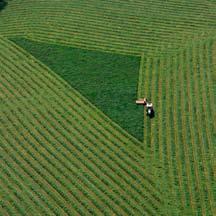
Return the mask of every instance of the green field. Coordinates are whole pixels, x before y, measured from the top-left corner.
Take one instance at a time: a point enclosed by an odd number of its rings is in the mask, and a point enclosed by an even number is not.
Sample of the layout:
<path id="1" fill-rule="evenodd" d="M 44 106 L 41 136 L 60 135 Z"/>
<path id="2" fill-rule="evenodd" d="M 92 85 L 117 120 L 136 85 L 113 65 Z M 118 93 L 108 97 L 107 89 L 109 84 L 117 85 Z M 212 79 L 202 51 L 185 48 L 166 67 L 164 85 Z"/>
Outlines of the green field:
<path id="1" fill-rule="evenodd" d="M 216 116 L 215 112 L 216 86 L 216 0 L 170 0 L 166 1 L 152 0 L 27 0 L 9 0 L 4 4 L 0 4 L 0 161 L 0 215 L 176 215 L 199 215 L 214 216 L 216 211 Z M 135 100 L 141 97 L 151 98 L 157 113 L 152 120 L 147 117 L 143 109 L 135 104 Z"/>
<path id="2" fill-rule="evenodd" d="M 140 58 L 132 56 L 127 56 L 80 49 L 34 42 L 28 40 L 18 39 L 14 39 L 13 41 L 25 49 L 48 66 L 66 81 L 88 99 L 113 120 L 130 133 L 141 141 L 143 140 L 143 106 L 133 106 L 137 96 L 137 86 L 139 74 Z"/>

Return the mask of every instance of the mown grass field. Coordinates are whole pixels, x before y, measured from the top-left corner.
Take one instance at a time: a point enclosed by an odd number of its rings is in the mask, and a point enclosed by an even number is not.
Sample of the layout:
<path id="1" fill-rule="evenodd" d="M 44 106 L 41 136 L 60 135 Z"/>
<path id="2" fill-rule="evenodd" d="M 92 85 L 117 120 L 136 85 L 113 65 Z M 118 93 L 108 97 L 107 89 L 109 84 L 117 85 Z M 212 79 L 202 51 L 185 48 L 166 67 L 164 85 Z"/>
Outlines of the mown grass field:
<path id="1" fill-rule="evenodd" d="M 13 41 L 25 49 L 48 66 L 72 86 L 88 99 L 113 120 L 135 137 L 141 141 L 143 141 L 143 106 L 134 106 L 134 101 L 136 97 L 137 86 L 139 75 L 140 57 L 120 55 L 100 52 L 96 51 L 90 51 L 83 49 L 72 48 L 64 46 L 53 45 L 35 42 L 24 39 L 19 39 L 15 38 Z"/>
<path id="2" fill-rule="evenodd" d="M 216 81 L 216 2 L 208 0 L 170 0 L 162 2 L 158 0 L 116 0 L 103 1 L 97 0 L 54 0 L 8 0 L 0 10 L 0 162 L 0 215 L 189 215 L 199 215 L 214 216 L 216 211 L 216 116 L 215 111 Z M 137 107 L 134 101 L 140 97 L 147 97 L 153 101 L 156 113 L 155 118 L 151 119 L 147 118 L 142 107 Z"/>

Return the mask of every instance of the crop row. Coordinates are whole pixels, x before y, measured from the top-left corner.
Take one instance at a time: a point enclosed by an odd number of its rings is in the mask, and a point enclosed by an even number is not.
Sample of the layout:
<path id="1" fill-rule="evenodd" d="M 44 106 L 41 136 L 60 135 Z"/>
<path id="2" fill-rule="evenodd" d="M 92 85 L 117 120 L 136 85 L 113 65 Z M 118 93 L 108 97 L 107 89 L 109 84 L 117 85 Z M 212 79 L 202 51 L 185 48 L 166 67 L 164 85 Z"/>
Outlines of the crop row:
<path id="1" fill-rule="evenodd" d="M 38 136 L 35 135 L 35 139 L 38 139 Z M 49 140 L 48 144 L 49 142 L 52 143 L 53 143 L 53 141 L 51 142 L 49 139 L 48 142 Z M 58 136 L 58 133 L 56 133 L 56 136 Z M 27 127 L 26 125 L 26 128 L 29 128 L 29 126 Z M 44 116 L 40 117 L 43 118 L 44 118 Z M 19 119 L 20 121 L 22 120 L 20 119 Z M 37 122 L 36 122 L 37 124 L 39 123 Z M 59 141 L 58 138 L 57 141 Z M 54 135 L 53 133 L 52 135 Z M 62 142 L 61 144 L 63 144 Z M 46 136 L 45 135 L 45 137 L 46 137 Z M 40 143 L 41 143 L 41 142 L 40 141 Z M 81 160 L 81 159 L 80 158 L 80 160 Z"/>
<path id="2" fill-rule="evenodd" d="M 61 141 L 62 140 L 59 140 L 58 136 L 60 135 L 62 134 L 60 134 L 56 131 L 52 132 L 54 133 L 49 133 L 53 136 L 57 136 L 57 141 L 58 141 L 63 145 L 64 145 L 63 141 L 65 142 L 67 141 L 68 143 L 68 140 L 66 140 L 71 138 L 67 135 L 66 137 L 65 135 L 65 139 Z M 51 125 L 52 127 L 49 127 L 45 125 L 44 128 L 45 126 L 47 130 L 51 131 L 53 130 L 49 129 L 53 127 L 53 124 Z M 47 134 L 42 132 L 39 133 L 43 133 L 39 135 L 44 137 L 47 137 Z M 45 116 L 41 114 L 43 116 L 40 118 L 38 116 L 38 119 L 46 119 L 45 120 L 48 118 L 46 117 Z M 39 120 L 36 121 L 40 121 L 39 124 L 37 123 L 39 122 L 34 122 L 34 124 L 38 125 L 42 124 L 43 123 Z M 52 143 L 54 143 L 52 142 L 54 141 L 49 139 L 47 144 Z M 56 119 L 56 122 L 54 122 L 57 126 L 58 124 L 58 119 Z M 84 149 L 81 148 L 80 151 L 82 154 L 84 151 Z M 89 157 L 88 155 L 83 159 L 86 161 L 88 160 L 87 156 Z M 76 140 L 73 142 L 77 141 L 75 142 L 81 142 L 78 140 Z M 19 113 L 21 114 L 22 110 L 21 109 Z M 37 116 L 35 112 L 34 111 L 34 115 L 36 115 Z M 40 136 L 38 135 L 35 137 L 39 137 Z M 79 157 L 81 161 L 82 159 L 80 158 L 80 154 Z M 24 118 L 26 116 L 23 116 L 23 120 Z M 27 127 L 26 125 L 27 128 L 31 127 L 29 126 Z M 49 118 L 49 122 L 51 122 L 50 120 Z M 73 148 L 73 152 L 75 151 Z M 86 162 L 87 164 L 88 166 L 88 162 Z M 105 180 L 108 178 L 104 178 Z M 35 110 L 30 109 L 33 111 Z M 58 130 L 60 131 L 59 127 Z M 27 112 L 26 110 L 25 114 Z M 57 115 L 56 115 L 57 117 L 59 116 Z M 102 169 L 102 167 L 99 168 Z M 95 169 L 96 168 L 92 169 L 95 170 Z M 96 176 L 99 177 L 99 176 L 100 175 Z M 47 115 L 46 113 L 45 115 Z M 65 164 L 64 166 L 66 166 Z M 21 122 L 21 119 L 20 120 Z M 94 160 L 95 162 L 95 159 Z M 115 178 L 114 179 L 115 181 Z M 106 183 L 107 185 L 107 182 Z"/>
<path id="3" fill-rule="evenodd" d="M 71 106 L 70 102 L 68 105 L 67 97 L 74 100 L 75 98 L 78 106 L 81 106 L 81 102 L 85 104 L 88 104 L 88 108 L 84 105 L 83 109 L 86 114 L 90 114 L 92 119 L 90 120 L 89 118 L 89 123 L 93 121 L 92 127 L 98 126 L 96 127 L 102 131 L 98 130 L 98 132 L 102 132 L 106 139 L 106 140 L 110 140 L 110 138 L 114 137 L 115 139 L 114 140 L 117 153 L 121 148 L 121 151 L 129 156 L 129 158 L 135 162 L 139 163 L 138 159 L 128 152 L 126 153 L 123 147 L 124 146 L 128 146 L 128 139 L 133 142 L 136 146 L 141 145 L 137 141 L 130 136 L 122 130 L 114 124 L 105 116 L 97 109 L 93 110 L 89 108 L 95 108 L 83 97 L 74 90 L 73 89 L 73 94 L 77 96 L 75 97 L 71 96 L 70 92 L 66 91 L 63 95 L 61 91 L 56 91 L 53 87 L 57 85 L 56 80 L 56 79 L 65 86 L 67 84 L 66 83 L 59 79 L 59 77 L 54 74 L 50 71 L 49 71 L 52 75 L 51 77 L 49 73 L 43 73 L 43 75 L 36 73 L 38 74 L 36 75 L 41 77 L 41 79 L 45 80 L 45 78 L 48 78 L 49 82 L 46 86 L 47 88 L 47 86 L 52 89 L 52 92 L 54 92 L 62 98 L 66 104 L 70 107 L 69 111 L 74 109 L 75 107 Z M 136 151 L 135 146 L 131 146 L 131 151 L 132 149 L 137 152 L 135 153 L 139 156 L 139 151 Z M 40 67 L 44 68 L 44 71 L 49 70 L 44 65 L 40 65 L 39 70 Z M 85 115 L 85 119 L 84 117 L 83 120 L 87 120 L 89 115 Z M 103 124 L 103 128 L 101 123 L 103 122 L 104 121 L 110 124 Z M 19 54 L 18 52 L 15 57 L 19 57 L 20 52 Z M 30 67 L 26 70 L 32 70 L 30 69 L 32 68 L 27 65 L 25 66 Z M 112 137 L 108 137 L 111 135 L 108 132 L 112 133 Z M 66 109 L 65 112 L 69 112 Z M 76 110 L 77 113 L 80 110 Z M 96 111 L 97 115 L 94 115 Z M 118 133 L 118 131 L 122 133 L 122 134 Z M 139 172 L 137 169 L 136 167 L 137 172 Z M 37 66 L 39 65 L 35 65 L 33 66 Z M 34 71 L 32 71 L 33 75 Z M 31 62 L 28 63 L 31 64 Z M 55 77 L 55 79 L 52 78 Z M 40 83 L 37 84 L 40 85 Z M 112 129 L 115 128 L 115 130 Z M 147 176 L 144 177 L 147 178 Z"/>
<path id="4" fill-rule="evenodd" d="M 147 11 L 146 8 L 141 8 L 142 10 L 137 10 L 136 5 L 135 7 L 131 6 L 125 10 L 121 10 L 126 8 L 127 4 L 124 4 L 124 8 L 122 7 L 115 7 L 113 2 L 111 8 L 107 5 L 98 8 L 96 4 L 91 4 L 90 3 L 88 7 L 84 7 L 86 3 L 82 4 L 80 1 L 77 8 L 74 3 L 72 4 L 68 4 L 67 8 L 63 7 L 54 7 L 49 4 L 46 5 L 42 4 L 38 4 L 34 7 L 31 8 L 33 12 L 41 13 L 39 12 L 51 13 L 57 9 L 57 12 L 63 12 L 68 15 L 72 16 L 78 14 L 82 16 L 93 16 L 97 21 L 97 17 L 101 17 L 106 18 L 113 19 L 113 23 L 120 20 L 125 19 L 130 25 L 130 22 L 134 23 L 135 25 L 142 24 L 135 21 L 134 17 L 139 20 L 140 18 L 143 22 L 147 22 L 144 19 L 150 16 L 152 20 L 158 21 L 157 17 L 152 15 L 156 12 L 158 13 L 158 6 L 155 8 L 149 7 Z M 211 22 L 215 22 L 207 16 L 200 17 L 200 11 L 195 11 L 193 7 L 189 8 L 188 5 L 183 9 L 182 8 L 181 13 L 176 13 L 172 10 L 168 11 L 169 15 L 178 23 L 178 26 L 182 24 L 190 18 L 190 22 L 191 22 L 197 25 L 200 25 L 207 20 Z M 164 25 L 160 27 L 166 26 L 169 20 L 167 16 L 160 20 Z M 208 12 L 208 15 L 215 15 L 209 11 L 209 7 L 200 9 L 200 10 Z M 12 7 L 13 8 L 19 11 L 19 9 L 24 12 L 24 9 L 18 7 L 18 5 L 13 4 Z M 161 16 L 167 15 L 167 11 L 163 11 L 163 6 L 160 11 Z M 115 19 L 111 16 L 115 13 Z M 143 10 L 147 13 L 143 14 Z M 199 4 L 196 8 L 199 9 Z M 135 11 L 138 13 L 134 14 L 134 12 Z M 106 8 L 106 11 L 102 10 Z M 185 10 L 188 9 L 188 11 Z M 196 16 L 199 15 L 199 17 Z M 35 1 L 33 4 L 34 5 Z"/>
<path id="5" fill-rule="evenodd" d="M 20 75 L 22 74 L 19 74 L 20 78 L 17 77 L 16 83 L 17 82 L 19 82 L 19 78 L 20 80 L 22 76 Z M 32 92 L 29 92 L 29 95 L 33 95 L 31 94 L 35 91 L 37 91 L 37 89 L 33 89 Z M 15 74 L 14 70 L 13 72 L 14 72 L 13 75 L 14 77 Z M 11 67 L 10 65 L 10 69 L 13 69 Z M 11 85 L 13 86 L 13 82 Z M 38 83 L 37 83 L 35 84 L 40 84 Z M 55 113 L 56 115 L 58 114 L 56 113 Z M 27 74 L 27 69 L 26 72 Z M 57 124 L 57 119 L 56 122 Z M 27 81 L 26 79 L 25 81 Z M 22 102 L 24 102 L 23 100 Z M 11 65 L 11 62 L 10 63 Z M 7 74 L 7 76 L 8 76 L 8 75 Z M 10 79 L 11 79 L 11 78 L 10 77 Z M 35 81 L 35 80 L 34 79 L 34 81 Z M 18 89 L 17 90 L 18 92 Z M 21 113 L 21 110 L 20 111 Z M 61 110 L 61 112 L 62 112 L 62 111 Z M 44 116 L 44 118 L 45 118 L 45 117 Z M 20 120 L 21 120 L 21 119 L 20 118 Z M 71 131 L 70 130 L 70 132 L 71 132 Z M 30 133 L 30 132 L 29 131 L 29 133 Z"/>
<path id="6" fill-rule="evenodd" d="M 203 27 L 207 30 L 214 25 L 214 15 L 205 4 L 198 4 L 195 11 L 191 4 L 185 2 L 182 6 L 178 8 L 178 4 L 170 2 L 164 8 L 155 2 L 153 7 L 136 9 L 138 3 L 134 3 L 129 7 L 125 4 L 120 7 L 116 7 L 114 2 L 99 5 L 94 2 L 86 7 L 86 3 L 67 3 L 67 8 L 61 4 L 58 8 L 44 2 L 26 2 L 26 6 L 31 7 L 32 12 L 30 16 L 27 9 L 19 7 L 19 3 L 13 2 L 8 13 L 7 25 L 2 29 L 3 34 L 9 34 L 8 29 L 12 33 L 24 28 L 28 31 L 24 31 L 23 36 L 27 36 L 27 32 L 34 34 L 34 39 L 44 40 L 53 42 L 73 45 L 81 47 L 98 48 L 115 52 L 136 54 L 143 51 L 158 52 L 166 52 L 166 48 L 171 43 L 173 48 L 169 47 L 169 51 L 174 51 L 182 46 L 182 38 L 183 40 L 182 30 L 187 38 L 191 38 L 195 33 L 199 35 L 203 32 Z M 158 21 L 158 17 L 153 15 L 156 9 L 155 7 L 159 7 L 162 18 Z M 172 12 L 171 8 L 177 8 L 181 11 L 178 13 Z M 18 21 L 17 14 L 18 12 L 22 20 Z M 16 26 L 19 21 L 20 28 L 13 29 Z M 52 20 L 46 19 L 51 14 L 52 14 Z M 157 28 L 152 28 L 153 23 Z M 203 15 L 200 17 L 200 9 Z M 187 30 L 184 29 L 187 24 Z M 172 36 L 175 31 L 175 37 Z M 151 18 L 149 22 L 149 14 Z M 33 24 L 32 20 L 36 20 Z M 112 13 L 115 13 L 114 18 Z"/>
<path id="7" fill-rule="evenodd" d="M 211 87 L 212 85 L 209 78 L 211 76 L 210 65 L 211 55 L 208 54 L 207 47 L 209 42 L 194 44 L 194 45 L 174 56 L 166 59 L 149 59 L 148 61 L 156 62 L 150 68 L 143 65 L 144 69 L 144 95 L 151 97 L 155 104 L 157 119 L 150 120 L 145 117 L 144 134 L 144 143 L 150 145 L 150 151 L 153 157 L 160 159 L 164 166 L 165 176 L 171 180 L 171 185 L 177 197 L 181 198 L 184 208 L 189 205 L 194 214 L 201 211 L 203 215 L 214 211 L 213 179 L 212 178 L 213 174 L 214 158 L 213 160 L 214 150 L 212 143 L 213 139 L 210 127 L 212 123 L 211 117 L 213 117 L 212 107 L 213 105 L 209 98 L 212 94 Z M 203 130 L 199 125 L 203 124 Z M 151 85 L 151 90 L 148 89 Z M 159 148 L 156 144 L 159 143 Z M 160 66 L 158 67 L 158 60 Z"/>

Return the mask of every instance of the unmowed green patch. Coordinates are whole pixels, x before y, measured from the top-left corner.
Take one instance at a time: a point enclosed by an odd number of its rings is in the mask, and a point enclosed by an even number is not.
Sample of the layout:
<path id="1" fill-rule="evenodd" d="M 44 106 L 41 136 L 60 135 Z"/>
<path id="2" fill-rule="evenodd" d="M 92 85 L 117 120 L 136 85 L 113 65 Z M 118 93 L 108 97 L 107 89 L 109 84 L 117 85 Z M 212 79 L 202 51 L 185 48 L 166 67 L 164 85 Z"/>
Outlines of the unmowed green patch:
<path id="1" fill-rule="evenodd" d="M 7 5 L 8 3 L 4 0 L 0 0 L 0 11 L 4 9 Z"/>
<path id="2" fill-rule="evenodd" d="M 132 135 L 141 141 L 143 140 L 143 107 L 135 104 L 136 97 L 140 57 L 113 54 L 68 47 L 51 44 L 41 43 L 21 38 L 14 38 L 11 40 L 20 46 L 25 49 L 38 59 L 49 67 L 83 95 L 113 120 Z"/>

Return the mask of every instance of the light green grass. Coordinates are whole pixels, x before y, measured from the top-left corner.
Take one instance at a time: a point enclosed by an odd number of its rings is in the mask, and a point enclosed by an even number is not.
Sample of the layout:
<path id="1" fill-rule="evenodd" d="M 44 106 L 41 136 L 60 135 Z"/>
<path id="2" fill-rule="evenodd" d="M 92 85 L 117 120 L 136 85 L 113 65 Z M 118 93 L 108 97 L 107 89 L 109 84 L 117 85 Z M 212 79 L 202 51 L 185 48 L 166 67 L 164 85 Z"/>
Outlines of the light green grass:
<path id="1" fill-rule="evenodd" d="M 11 203 L 18 215 L 28 211 L 27 205 L 38 213 L 71 214 L 120 214 L 140 214 L 144 213 L 152 215 L 168 212 L 173 207 L 167 198 L 163 200 L 161 196 L 166 197 L 163 191 L 167 191 L 166 182 L 158 182 L 163 171 L 155 169 L 157 165 L 156 161 L 150 161 L 147 153 L 141 151 L 142 143 L 136 140 L 108 118 L 96 108 L 85 98 L 72 88 L 57 75 L 26 52 L 6 39 L 1 39 L 0 46 L 4 47 L 0 52 L 0 59 L 5 61 L 0 67 L 1 71 L 1 96 L 1 119 L 0 138 L 2 151 L 1 156 L 4 162 L 1 187 L 3 191 L 4 198 L 1 204 L 5 211 L 9 213 Z M 25 188 L 23 198 L 16 193 L 20 188 Z M 9 184 L 17 179 L 18 183 Z M 8 176 L 7 172 L 11 172 L 11 176 Z M 33 207 L 39 205 L 39 209 Z M 148 168 L 151 162 L 151 169 Z M 170 208 L 165 208 L 169 204 Z"/>
<path id="2" fill-rule="evenodd" d="M 179 53 L 168 58 L 146 58 L 143 63 L 143 69 L 146 73 L 144 75 L 144 91 L 154 102 L 157 117 L 151 122 L 144 116 L 144 141 L 152 153 L 152 158 L 159 159 L 163 162 L 165 169 L 165 181 L 169 181 L 170 186 L 179 185 L 179 188 L 173 188 L 173 192 L 185 207 L 187 214 L 193 215 L 197 214 L 204 215 L 212 215 L 215 209 L 215 155 L 216 151 L 215 144 L 215 132 L 213 131 L 215 127 L 215 119 L 214 108 L 215 104 L 214 87 L 212 81 L 214 72 L 214 68 L 212 51 L 214 48 L 211 40 L 207 40 L 201 43 L 196 43 Z"/>
<path id="3" fill-rule="evenodd" d="M 26 36 L 38 40 L 71 46 L 75 46 L 90 49 L 95 49 L 110 52 L 129 53 L 139 55 L 143 52 L 153 56 L 158 56 L 170 54 L 182 49 L 192 42 L 201 40 L 211 36 L 215 36 L 215 26 L 216 22 L 215 3 L 207 1 L 199 0 L 184 1 L 170 0 L 162 3 L 158 0 L 154 1 L 150 0 L 122 1 L 117 1 L 113 0 L 109 1 L 87 0 L 81 1 L 77 0 L 73 1 L 40 1 L 17 0 L 10 1 L 7 7 L 0 15 L 0 34 L 4 35 L 8 37 L 19 35 Z"/>
<path id="4" fill-rule="evenodd" d="M 43 214 L 118 215 L 202 215 L 213 216 L 216 211 L 216 175 L 215 171 L 216 157 L 215 79 L 216 51 L 216 1 L 200 0 L 183 1 L 169 0 L 164 2 L 148 0 L 121 1 L 111 0 L 107 1 L 91 0 L 58 1 L 42 0 L 9 0 L 7 6 L 0 13 L 0 103 L 0 131 L 1 153 L 0 196 L 0 214 L 21 215 L 30 211 Z M 117 110 L 112 110 L 111 114 L 106 113 L 109 106 L 97 105 L 95 100 L 98 90 L 87 92 L 92 80 L 105 82 L 104 91 L 112 93 L 107 82 L 111 78 L 116 82 L 124 76 L 109 77 L 109 68 L 116 72 L 116 66 L 130 74 L 131 79 L 136 79 L 133 89 L 138 87 L 138 92 L 133 92 L 134 96 L 145 96 L 153 101 L 156 113 L 155 118 L 151 120 L 143 116 L 143 142 L 139 141 L 124 130 L 121 120 Z M 81 95 L 61 78 L 68 79 L 68 72 L 73 62 L 77 72 L 75 88 L 79 90 L 80 76 L 79 66 L 71 59 L 72 55 L 76 61 L 80 61 L 88 83 L 83 82 Z M 46 59 L 46 63 L 52 70 L 47 67 L 7 38 L 27 38 L 38 43 L 40 50 L 20 39 L 20 45 L 25 44 L 39 60 Z M 97 61 L 104 68 L 107 80 L 98 72 Z M 53 60 L 52 56 L 46 56 L 51 50 L 55 50 L 55 57 L 63 62 Z M 125 85 L 121 84 L 117 89 L 124 95 Z M 95 71 L 97 76 L 88 76 L 87 69 Z M 137 73 L 135 78 L 131 73 L 135 66 Z M 118 116 L 118 120 L 113 120 L 107 116 Z M 139 137 L 142 132 L 136 135 L 134 130 L 134 136 Z M 61 70 L 63 77 L 57 75 Z M 82 51 L 71 47 L 83 48 Z M 132 87 L 127 89 L 132 94 Z M 101 82 L 98 88 L 103 89 Z"/>

